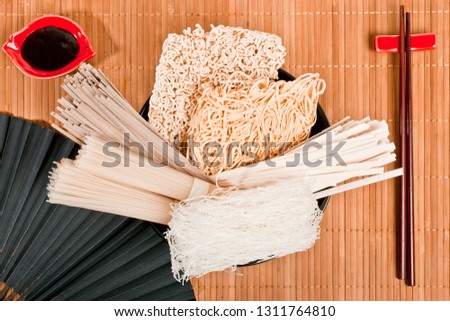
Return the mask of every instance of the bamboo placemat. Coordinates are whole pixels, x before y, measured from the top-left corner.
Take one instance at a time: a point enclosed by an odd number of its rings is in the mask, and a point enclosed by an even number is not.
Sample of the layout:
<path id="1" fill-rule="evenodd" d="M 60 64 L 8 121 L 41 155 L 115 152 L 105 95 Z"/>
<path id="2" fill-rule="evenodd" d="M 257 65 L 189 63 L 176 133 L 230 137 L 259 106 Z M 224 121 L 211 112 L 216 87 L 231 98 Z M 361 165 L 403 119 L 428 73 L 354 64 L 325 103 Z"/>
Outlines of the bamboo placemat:
<path id="1" fill-rule="evenodd" d="M 239 26 L 273 33 L 281 36 L 287 49 L 285 69 L 295 75 L 307 72 L 319 72 L 327 83 L 327 91 L 320 101 L 332 123 L 348 115 L 358 119 L 367 115 L 374 118 L 387 120 L 394 140 L 398 142 L 397 93 L 398 64 L 396 55 L 376 54 L 370 49 L 373 35 L 398 33 L 398 6 L 403 3 L 408 11 L 412 11 L 413 33 L 434 32 L 437 36 L 437 50 L 413 54 L 414 157 L 416 234 L 416 267 L 417 287 L 409 288 L 395 278 L 395 181 L 381 183 L 333 197 L 324 214 L 320 239 L 311 250 L 250 267 L 237 269 L 236 273 L 213 273 L 192 281 L 198 300 L 450 300 L 450 132 L 449 128 L 450 110 L 450 0 L 373 1 L 367 0 L 337 1 L 270 0 L 200 1 L 189 0 L 143 1 L 44 0 L 36 1 L 0 1 L 0 37 L 3 43 L 8 36 L 39 16 L 50 14 L 62 14 L 78 22 L 87 33 L 97 53 L 91 63 L 105 72 L 136 109 L 140 109 L 150 94 L 163 41 L 170 32 L 179 32 L 186 27 L 199 23 L 207 29 L 209 24 Z M 0 56 L 0 111 L 48 124 L 50 114 L 62 93 L 58 87 L 62 80 L 35 80 L 23 75 L 2 52 Z"/>
<path id="2" fill-rule="evenodd" d="M 13 289 L 8 287 L 5 283 L 0 282 L 0 301 L 17 301 L 21 300 L 21 296 L 16 293 L 15 293 Z"/>

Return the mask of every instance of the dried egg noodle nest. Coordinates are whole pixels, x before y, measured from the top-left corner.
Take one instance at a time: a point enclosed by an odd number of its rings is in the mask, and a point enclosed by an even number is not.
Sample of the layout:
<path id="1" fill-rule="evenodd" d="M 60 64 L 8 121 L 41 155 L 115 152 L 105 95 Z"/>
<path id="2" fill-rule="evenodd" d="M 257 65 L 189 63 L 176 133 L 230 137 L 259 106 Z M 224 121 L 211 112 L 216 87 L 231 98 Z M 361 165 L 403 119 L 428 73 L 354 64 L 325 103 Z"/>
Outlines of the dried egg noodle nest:
<path id="1" fill-rule="evenodd" d="M 252 31 L 237 27 L 213 26 L 210 32 L 206 32 L 197 24 L 195 30 L 188 28 L 181 34 L 170 34 L 164 42 L 159 64 L 156 69 L 156 80 L 150 101 L 149 122 L 163 138 L 171 142 L 186 141 L 186 133 L 192 110 L 196 106 L 198 98 L 202 95 L 202 91 L 212 86 L 218 86 L 226 83 L 233 72 L 239 71 L 253 79 L 266 78 L 277 79 L 278 69 L 283 65 L 286 52 L 280 37 L 272 34 L 256 31 Z"/>
<path id="2" fill-rule="evenodd" d="M 275 81 L 265 78 L 254 80 L 238 72 L 232 75 L 225 86 L 205 89 L 193 110 L 188 134 L 194 142 L 199 143 L 197 148 L 191 148 L 188 157 L 196 163 L 207 175 L 216 174 L 221 170 L 226 170 L 242 166 L 277 156 L 290 144 L 296 145 L 309 137 L 310 131 L 316 120 L 316 110 L 318 99 L 325 89 L 325 82 L 319 78 L 319 74 L 305 74 L 293 81 Z M 236 79 L 245 79 L 240 86 L 236 87 Z M 275 142 L 268 148 L 268 141 Z M 217 145 L 222 149 L 218 153 Z"/>

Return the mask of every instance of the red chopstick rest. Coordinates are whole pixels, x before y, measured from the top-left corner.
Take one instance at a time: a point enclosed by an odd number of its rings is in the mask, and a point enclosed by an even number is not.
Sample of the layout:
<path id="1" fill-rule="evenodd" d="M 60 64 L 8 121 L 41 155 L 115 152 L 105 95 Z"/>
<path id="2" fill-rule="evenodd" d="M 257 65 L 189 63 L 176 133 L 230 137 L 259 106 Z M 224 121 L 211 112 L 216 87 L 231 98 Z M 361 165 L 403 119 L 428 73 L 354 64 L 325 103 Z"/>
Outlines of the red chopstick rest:
<path id="1" fill-rule="evenodd" d="M 399 35 L 383 35 L 381 36 L 375 36 L 373 42 L 373 47 L 376 52 L 380 52 L 399 53 Z M 422 51 L 431 50 L 436 48 L 436 35 L 432 33 L 425 33 L 423 34 L 417 34 L 411 35 L 411 51 Z"/>
<path id="2" fill-rule="evenodd" d="M 21 30 L 9 36 L 9 40 L 3 45 L 3 49 L 21 71 L 27 75 L 36 78 L 45 79 L 57 77 L 68 73 L 74 70 L 82 63 L 95 56 L 95 53 L 87 37 L 81 27 L 73 21 L 65 17 L 52 15 L 42 17 L 35 20 Z"/>

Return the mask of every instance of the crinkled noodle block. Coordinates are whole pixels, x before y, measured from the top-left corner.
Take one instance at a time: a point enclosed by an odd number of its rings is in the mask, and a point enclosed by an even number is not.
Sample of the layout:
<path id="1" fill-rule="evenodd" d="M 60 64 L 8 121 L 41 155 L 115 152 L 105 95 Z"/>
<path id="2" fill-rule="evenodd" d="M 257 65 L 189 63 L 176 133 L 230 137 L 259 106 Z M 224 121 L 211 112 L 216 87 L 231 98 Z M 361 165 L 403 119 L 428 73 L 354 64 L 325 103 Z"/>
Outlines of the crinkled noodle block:
<path id="1" fill-rule="evenodd" d="M 191 114 L 204 90 L 211 87 L 223 85 L 228 82 L 230 75 L 237 71 L 253 79 L 266 78 L 276 79 L 278 69 L 283 65 L 286 52 L 280 37 L 267 33 L 247 30 L 239 27 L 211 26 L 211 32 L 206 32 L 197 24 L 195 30 L 188 28 L 181 34 L 170 34 L 164 42 L 159 64 L 156 69 L 156 80 L 150 101 L 149 120 L 152 125 L 163 138 L 171 142 L 185 140 Z"/>

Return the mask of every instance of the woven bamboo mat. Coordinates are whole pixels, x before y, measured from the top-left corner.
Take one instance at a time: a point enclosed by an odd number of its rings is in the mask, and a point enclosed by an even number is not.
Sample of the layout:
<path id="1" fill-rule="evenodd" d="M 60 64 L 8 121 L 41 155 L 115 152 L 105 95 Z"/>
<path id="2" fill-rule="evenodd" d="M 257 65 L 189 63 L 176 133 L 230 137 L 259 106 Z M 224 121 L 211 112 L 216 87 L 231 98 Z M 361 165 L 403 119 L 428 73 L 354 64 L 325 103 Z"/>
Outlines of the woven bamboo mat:
<path id="1" fill-rule="evenodd" d="M 79 23 L 89 36 L 97 55 L 90 63 L 103 70 L 137 110 L 144 104 L 151 91 L 163 41 L 169 32 L 179 32 L 184 28 L 199 23 L 206 28 L 211 24 L 238 26 L 270 32 L 281 36 L 287 49 L 287 59 L 284 68 L 296 76 L 304 72 L 319 72 L 327 83 L 327 91 L 320 101 L 332 123 L 348 115 L 358 119 L 367 115 L 388 121 L 393 137 L 397 142 L 397 98 L 398 64 L 396 55 L 376 54 L 370 49 L 373 35 L 398 33 L 398 6 L 404 2 L 407 11 L 412 11 L 413 32 L 433 32 L 437 34 L 437 51 L 413 53 L 414 159 L 416 226 L 416 249 L 417 287 L 409 288 L 395 278 L 395 181 L 389 181 L 333 197 L 324 214 L 321 237 L 313 249 L 251 267 L 238 269 L 236 273 L 213 273 L 192 281 L 198 300 L 450 300 L 450 132 L 449 128 L 450 110 L 450 0 L 384 1 L 355 0 L 287 1 L 256 0 L 214 1 L 174 0 L 165 1 L 19 0 L 0 0 L 0 38 L 3 43 L 8 36 L 35 18 L 47 14 L 63 14 Z M 4 54 L 0 54 L 0 111 L 33 120 L 46 123 L 61 93 L 59 86 L 61 80 L 34 80 L 23 75 Z"/>
<path id="2" fill-rule="evenodd" d="M 9 288 L 5 283 L 1 283 L 0 281 L 0 301 L 17 301 L 21 300 L 20 296 L 16 293 L 15 293 L 13 289 Z"/>

